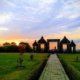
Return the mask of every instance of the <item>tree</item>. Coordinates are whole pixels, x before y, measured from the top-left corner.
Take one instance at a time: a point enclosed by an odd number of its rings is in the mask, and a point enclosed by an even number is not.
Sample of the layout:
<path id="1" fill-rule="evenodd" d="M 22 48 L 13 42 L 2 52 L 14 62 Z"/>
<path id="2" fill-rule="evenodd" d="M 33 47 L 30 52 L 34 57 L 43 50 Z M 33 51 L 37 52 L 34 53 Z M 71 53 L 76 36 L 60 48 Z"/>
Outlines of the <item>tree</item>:
<path id="1" fill-rule="evenodd" d="M 4 49 L 1 45 L 0 50 L 0 52 L 4 52 Z"/>
<path id="2" fill-rule="evenodd" d="M 18 44 L 24 44 L 25 46 L 25 51 L 28 52 L 32 52 L 32 49 L 30 45 L 28 44 L 30 43 L 25 42 L 21 42 Z"/>
<path id="3" fill-rule="evenodd" d="M 4 48 L 6 46 L 10 46 L 10 43 L 6 42 L 4 43 L 3 44 Z"/>
<path id="4" fill-rule="evenodd" d="M 12 42 L 11 44 L 7 42 L 6 41 L 3 45 L 3 52 L 18 52 L 18 47 L 15 42 Z"/>
<path id="5" fill-rule="evenodd" d="M 17 46 L 15 42 L 11 42 L 12 47 L 13 46 Z"/>

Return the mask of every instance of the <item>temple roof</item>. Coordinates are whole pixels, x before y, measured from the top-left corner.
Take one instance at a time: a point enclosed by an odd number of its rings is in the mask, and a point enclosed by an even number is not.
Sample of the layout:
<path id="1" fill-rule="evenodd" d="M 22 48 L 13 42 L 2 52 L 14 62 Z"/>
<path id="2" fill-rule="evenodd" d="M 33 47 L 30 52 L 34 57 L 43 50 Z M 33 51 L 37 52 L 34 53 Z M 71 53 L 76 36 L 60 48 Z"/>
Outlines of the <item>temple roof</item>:
<path id="1" fill-rule="evenodd" d="M 38 45 L 37 41 L 35 39 L 35 43 L 34 41 L 33 46 Z"/>
<path id="2" fill-rule="evenodd" d="M 61 43 L 70 43 L 70 42 L 66 37 L 65 35 L 64 37 L 61 41 Z"/>
<path id="3" fill-rule="evenodd" d="M 38 42 L 39 43 L 46 43 L 46 41 L 43 36 L 42 36 Z"/>
<path id="4" fill-rule="evenodd" d="M 73 39 L 70 44 L 72 46 L 76 46 L 76 45 L 73 41 Z"/>

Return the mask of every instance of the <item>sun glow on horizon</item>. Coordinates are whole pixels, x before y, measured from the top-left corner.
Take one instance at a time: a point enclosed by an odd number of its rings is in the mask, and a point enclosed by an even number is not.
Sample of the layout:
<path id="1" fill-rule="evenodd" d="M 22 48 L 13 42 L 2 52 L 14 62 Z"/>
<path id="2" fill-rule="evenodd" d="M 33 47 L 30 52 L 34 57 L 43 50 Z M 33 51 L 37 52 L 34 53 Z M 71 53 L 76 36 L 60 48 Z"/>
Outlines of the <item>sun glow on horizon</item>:
<path id="1" fill-rule="evenodd" d="M 30 38 L 32 39 L 27 38 L 29 39 L 10 39 L 6 40 L 8 39 L 3 40 L 5 39 L 0 40 L 0 45 L 1 47 L 3 43 L 8 42 L 10 43 L 15 42 L 17 45 L 21 42 L 25 42 L 29 43 L 32 48 L 32 45 L 36 39 L 38 41 L 40 39 L 36 38 Z M 55 42 L 51 42 L 49 46 L 50 46 L 50 49 L 54 49 L 56 47 L 57 49 L 57 43 Z M 77 50 L 80 50 L 80 42 L 76 43 L 77 46 L 76 47 Z M 52 38 L 50 37 L 46 37 L 46 39 L 53 39 L 53 36 Z M 57 39 L 57 38 L 56 37 L 56 39 Z M 58 37 L 58 39 L 59 39 L 59 38 Z M 62 39 L 62 38 L 61 37 L 61 39 Z M 42 45 L 42 47 L 43 47 L 43 46 Z"/>
<path id="2" fill-rule="evenodd" d="M 50 50 L 57 49 L 57 42 L 51 42 L 49 43 L 50 49 Z"/>

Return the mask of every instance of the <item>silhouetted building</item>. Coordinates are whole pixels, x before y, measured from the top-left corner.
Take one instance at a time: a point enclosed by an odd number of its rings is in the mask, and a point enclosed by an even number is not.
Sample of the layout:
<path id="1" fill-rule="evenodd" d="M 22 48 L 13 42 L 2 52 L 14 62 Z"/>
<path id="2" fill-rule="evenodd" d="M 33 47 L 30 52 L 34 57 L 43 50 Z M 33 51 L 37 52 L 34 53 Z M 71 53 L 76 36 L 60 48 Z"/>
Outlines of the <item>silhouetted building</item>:
<path id="1" fill-rule="evenodd" d="M 38 52 L 38 44 L 36 40 L 35 41 L 33 44 L 33 50 L 34 52 Z"/>
<path id="2" fill-rule="evenodd" d="M 71 52 L 76 52 L 76 45 L 73 41 L 73 39 L 70 44 L 71 48 Z"/>
<path id="3" fill-rule="evenodd" d="M 39 41 L 38 39 L 38 43 L 36 40 L 33 44 L 33 48 L 34 52 L 47 52 L 48 51 L 47 47 L 47 43 L 45 39 L 43 38 L 45 37 L 41 37 Z"/>
<path id="4" fill-rule="evenodd" d="M 70 40 L 67 39 L 65 35 L 64 38 L 62 40 L 58 39 L 49 39 L 45 40 L 43 36 L 39 39 L 39 40 L 34 42 L 33 45 L 33 51 L 36 52 L 47 52 L 45 53 L 49 52 L 53 53 L 51 52 L 62 53 L 76 52 L 76 45 L 73 41 L 73 39 L 70 43 Z M 50 42 L 57 42 L 57 49 L 56 46 L 54 50 L 50 50 L 50 45 L 49 47 Z M 65 49 L 64 50 L 64 45 L 66 45 Z"/>
<path id="5" fill-rule="evenodd" d="M 60 45 L 60 52 L 70 52 L 70 41 L 64 36 L 65 37 L 61 40 Z M 65 50 L 63 45 L 66 45 L 66 49 Z"/>

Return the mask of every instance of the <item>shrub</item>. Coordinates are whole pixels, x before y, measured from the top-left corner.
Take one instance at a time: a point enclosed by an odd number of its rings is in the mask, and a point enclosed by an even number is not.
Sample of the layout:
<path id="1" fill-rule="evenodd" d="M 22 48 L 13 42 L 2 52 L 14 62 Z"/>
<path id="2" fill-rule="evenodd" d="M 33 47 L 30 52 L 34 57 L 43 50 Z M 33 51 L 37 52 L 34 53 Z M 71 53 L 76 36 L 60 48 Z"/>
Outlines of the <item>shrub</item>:
<path id="1" fill-rule="evenodd" d="M 80 62 L 80 60 L 78 56 L 77 55 L 75 61 L 78 62 Z"/>
<path id="2" fill-rule="evenodd" d="M 32 53 L 30 56 L 30 60 L 32 61 L 34 57 Z"/>

